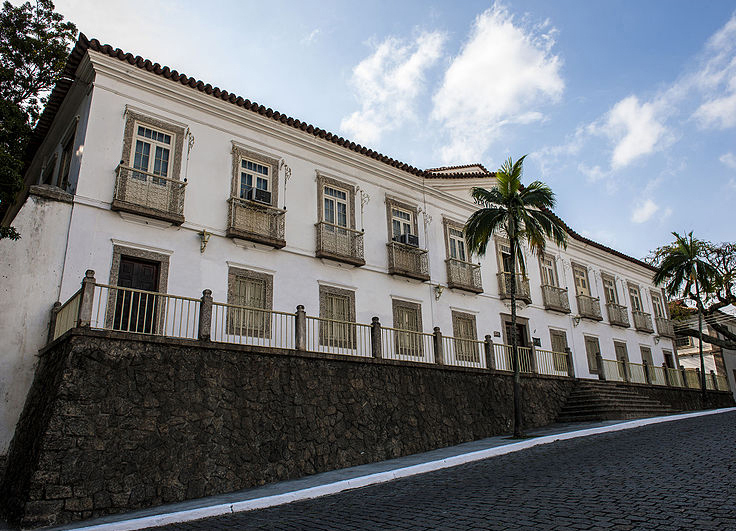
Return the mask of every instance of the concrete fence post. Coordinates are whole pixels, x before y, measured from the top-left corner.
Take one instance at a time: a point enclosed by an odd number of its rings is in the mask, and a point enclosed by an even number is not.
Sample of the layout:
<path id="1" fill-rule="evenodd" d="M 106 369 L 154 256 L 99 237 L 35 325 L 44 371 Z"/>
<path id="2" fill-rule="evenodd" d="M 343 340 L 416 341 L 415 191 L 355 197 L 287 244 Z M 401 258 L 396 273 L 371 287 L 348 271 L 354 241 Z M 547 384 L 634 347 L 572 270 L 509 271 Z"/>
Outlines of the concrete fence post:
<path id="1" fill-rule="evenodd" d="M 443 347 L 442 334 L 439 327 L 434 327 L 433 348 L 434 349 L 435 363 L 439 365 L 444 365 Z"/>
<path id="2" fill-rule="evenodd" d="M 701 373 L 700 368 L 696 368 L 695 372 L 697 377 L 698 384 L 701 389 L 705 388 L 705 382 L 704 375 L 701 375 Z"/>
<path id="3" fill-rule="evenodd" d="M 85 276 L 82 282 L 81 296 L 79 304 L 77 326 L 82 327 L 89 327 L 91 322 L 93 306 L 95 283 L 96 283 L 94 270 L 90 270 L 85 271 Z"/>
<path id="4" fill-rule="evenodd" d="M 532 343 L 530 347 L 530 363 L 531 367 L 530 367 L 532 375 L 533 374 L 537 374 L 538 372 L 536 364 L 537 355 L 536 354 L 536 348 L 533 342 Z"/>
<path id="5" fill-rule="evenodd" d="M 47 341 L 47 343 L 51 343 L 54 340 L 56 324 L 58 312 L 62 305 L 60 301 L 56 301 L 53 305 L 50 314 L 51 314 L 50 319 Z"/>
<path id="6" fill-rule="evenodd" d="M 303 305 L 298 305 L 295 314 L 295 350 L 304 352 L 308 349 L 306 347 L 307 340 L 306 313 Z"/>
<path id="7" fill-rule="evenodd" d="M 626 383 L 630 383 L 630 370 L 629 363 L 627 359 L 623 358 L 622 360 L 621 358 L 621 365 L 623 368 L 623 372 L 624 380 Z"/>
<path id="8" fill-rule="evenodd" d="M 643 360 L 643 367 L 645 378 L 646 383 L 651 385 L 652 384 L 652 380 L 650 368 L 648 362 L 645 360 Z"/>
<path id="9" fill-rule="evenodd" d="M 378 359 L 382 358 L 381 331 L 381 326 L 379 318 L 375 315 L 372 319 L 371 328 L 371 347 L 372 357 Z"/>
<path id="10" fill-rule="evenodd" d="M 712 369 L 710 372 L 711 380 L 712 378 L 713 388 L 714 390 L 718 390 L 718 383 L 716 375 L 714 371 Z"/>
<path id="11" fill-rule="evenodd" d="M 209 289 L 204 289 L 200 301 L 199 317 L 198 340 L 211 341 L 211 329 L 213 305 L 212 291 Z"/>
<path id="12" fill-rule="evenodd" d="M 567 347 L 566 346 L 564 350 L 567 356 L 567 366 L 568 376 L 571 378 L 575 378 L 575 370 L 573 361 L 573 357 L 571 349 Z"/>
<path id="13" fill-rule="evenodd" d="M 596 358 L 596 362 L 598 370 L 598 374 L 599 380 L 604 381 L 606 381 L 605 370 L 603 363 L 603 359 L 601 353 L 597 352 L 595 356 Z"/>
<path id="14" fill-rule="evenodd" d="M 673 384 L 670 379 L 668 368 L 666 362 L 663 362 L 662 365 L 665 383 L 666 386 L 673 386 Z"/>
<path id="15" fill-rule="evenodd" d="M 489 369 L 495 369 L 495 358 L 493 350 L 493 341 L 491 335 L 486 335 L 484 343 L 484 349 L 486 361 L 486 367 Z"/>
<path id="16" fill-rule="evenodd" d="M 679 367 L 681 380 L 682 382 L 682 387 L 686 388 L 690 387 L 689 386 L 686 375 L 686 371 L 684 367 L 685 366 L 680 365 Z"/>

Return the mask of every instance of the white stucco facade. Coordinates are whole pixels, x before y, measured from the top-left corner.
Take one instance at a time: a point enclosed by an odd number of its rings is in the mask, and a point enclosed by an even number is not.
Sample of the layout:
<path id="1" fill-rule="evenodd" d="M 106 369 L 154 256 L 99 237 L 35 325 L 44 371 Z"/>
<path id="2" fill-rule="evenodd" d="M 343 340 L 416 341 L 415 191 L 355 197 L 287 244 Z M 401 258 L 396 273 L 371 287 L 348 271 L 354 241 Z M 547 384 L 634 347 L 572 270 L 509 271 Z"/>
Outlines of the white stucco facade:
<path id="1" fill-rule="evenodd" d="M 472 258 L 480 267 L 483 289 L 481 293 L 448 288 L 444 218 L 462 225 L 476 207 L 469 196 L 472 186 L 493 187 L 491 175 L 425 178 L 395 167 L 97 51 L 89 50 L 78 68 L 78 79 L 67 95 L 27 174 L 27 184 L 39 184 L 52 153 L 57 152 L 70 124 L 76 123 L 75 144 L 68 189 L 73 195 L 73 205 L 30 196 L 13 222 L 24 236 L 19 242 L 0 242 L 3 321 L 0 325 L 0 383 L 3 399 L 0 414 L 0 455 L 6 451 L 31 380 L 36 353 L 46 342 L 50 308 L 56 300 L 63 302 L 78 290 L 86 269 L 94 269 L 98 283 L 110 282 L 114 245 L 168 256 L 167 292 L 197 298 L 209 288 L 215 301 L 228 301 L 228 271 L 232 266 L 273 276 L 273 309 L 289 312 L 303 304 L 308 315 L 320 315 L 320 284 L 354 292 L 356 322 L 369 324 L 375 315 L 387 326 L 393 326 L 392 299 L 420 304 L 424 332 L 437 327 L 451 336 L 453 310 L 474 315 L 480 340 L 488 333 L 499 343 L 504 342 L 503 316 L 510 313 L 509 304 L 500 297 L 497 276 L 500 267 L 495 246 L 491 245 L 486 256 Z M 640 263 L 573 236 L 565 250 L 550 244 L 546 252 L 553 257 L 559 286 L 568 290 L 570 314 L 544 309 L 539 259 L 526 251 L 531 300 L 518 311 L 527 324 L 529 339 L 537 338 L 542 348 L 552 349 L 550 330 L 564 331 L 573 355 L 576 376 L 596 379 L 589 369 L 584 336 L 597 338 L 603 358 L 615 359 L 614 341 L 626 344 L 630 362 L 641 363 L 641 346 L 651 349 L 653 362 L 661 366 L 666 352 L 674 352 L 672 341 L 657 332 L 640 332 L 633 327 L 611 326 L 606 312 L 602 274 L 615 278 L 618 302 L 630 309 L 628 286 L 639 286 L 643 311 L 652 314 L 652 271 Z M 118 165 L 121 161 L 126 123 L 132 112 L 185 131 L 179 174 L 170 177 L 187 181 L 182 223 L 178 225 L 145 216 L 111 210 Z M 233 146 L 281 162 L 274 168 L 279 208 L 286 210 L 284 248 L 228 237 L 228 205 L 233 181 Z M 344 184 L 357 192 L 348 207 L 355 217 L 355 229 L 363 232 L 365 266 L 315 256 L 316 225 L 320 220 L 318 185 L 319 175 Z M 429 281 L 388 274 L 387 244 L 390 240 L 386 198 L 411 206 L 417 218 L 419 247 L 428 251 Z M 601 321 L 578 317 L 572 263 L 587 267 L 591 296 L 601 298 Z M 212 234 L 203 253 L 200 248 L 202 230 Z"/>

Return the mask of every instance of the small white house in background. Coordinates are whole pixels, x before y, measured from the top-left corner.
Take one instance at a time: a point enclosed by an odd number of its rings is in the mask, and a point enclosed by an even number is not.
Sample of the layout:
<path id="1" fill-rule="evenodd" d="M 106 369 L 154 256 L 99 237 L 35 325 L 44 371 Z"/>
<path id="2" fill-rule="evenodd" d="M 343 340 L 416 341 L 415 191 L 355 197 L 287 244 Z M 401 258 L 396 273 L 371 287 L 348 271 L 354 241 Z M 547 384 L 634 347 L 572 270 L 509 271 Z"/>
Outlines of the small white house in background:
<path id="1" fill-rule="evenodd" d="M 93 269 L 98 283 L 198 299 L 209 288 L 215 302 L 292 312 L 301 304 L 308 315 L 336 320 L 321 322 L 319 336 L 349 346 L 363 327 L 341 327 L 340 322 L 370 323 L 376 315 L 384 327 L 430 333 L 438 326 L 445 336 L 482 341 L 487 334 L 498 344 L 510 342 L 508 288 L 515 277 L 520 297 L 519 326 L 521 344 L 558 352 L 570 347 L 576 376 L 597 379 L 596 352 L 606 359 L 674 366 L 673 332 L 662 292 L 651 284 L 652 270 L 647 264 L 571 232 L 567 250 L 550 245 L 543 257 L 526 253 L 528 279 L 508 269 L 508 244 L 499 236 L 483 259 L 468 254 L 462 226 L 476 207 L 469 196 L 472 186 L 493 187 L 494 175 L 479 164 L 420 170 L 177 72 L 80 36 L 38 127 L 34 156 L 25 177 L 29 190 L 8 217 L 24 236 L 19 242 L 0 241 L 0 396 L 0 454 L 5 453 L 33 376 L 36 354 L 47 342 L 51 307 L 75 295 L 86 270 Z M 215 305 L 213 338 L 235 336 L 265 337 L 272 326 L 254 320 L 244 325 L 235 310 Z M 130 312 L 131 304 L 109 293 L 97 299 L 95 322 L 121 329 L 119 310 Z M 425 336 L 396 334 L 395 351 L 420 356 Z M 161 325 L 137 314 L 136 332 L 149 332 Z M 481 365 L 485 363 L 458 343 L 456 356 Z M 137 304 L 141 314 L 160 312 L 161 308 Z"/>

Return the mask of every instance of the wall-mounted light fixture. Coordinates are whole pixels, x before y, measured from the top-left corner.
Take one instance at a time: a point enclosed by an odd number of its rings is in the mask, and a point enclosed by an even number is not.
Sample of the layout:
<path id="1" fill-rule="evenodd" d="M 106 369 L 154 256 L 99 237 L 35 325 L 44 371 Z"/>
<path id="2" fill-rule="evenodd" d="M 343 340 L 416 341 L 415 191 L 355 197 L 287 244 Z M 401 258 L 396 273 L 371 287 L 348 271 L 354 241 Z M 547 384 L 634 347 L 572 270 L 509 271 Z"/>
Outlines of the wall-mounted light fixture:
<path id="1" fill-rule="evenodd" d="M 435 299 L 438 301 L 440 298 L 444 290 L 444 288 L 443 286 L 438 284 L 438 285 L 435 286 Z"/>
<path id="2" fill-rule="evenodd" d="M 204 229 L 199 233 L 199 234 L 201 242 L 200 245 L 200 253 L 204 253 L 205 250 L 208 242 L 210 238 L 211 234 Z"/>

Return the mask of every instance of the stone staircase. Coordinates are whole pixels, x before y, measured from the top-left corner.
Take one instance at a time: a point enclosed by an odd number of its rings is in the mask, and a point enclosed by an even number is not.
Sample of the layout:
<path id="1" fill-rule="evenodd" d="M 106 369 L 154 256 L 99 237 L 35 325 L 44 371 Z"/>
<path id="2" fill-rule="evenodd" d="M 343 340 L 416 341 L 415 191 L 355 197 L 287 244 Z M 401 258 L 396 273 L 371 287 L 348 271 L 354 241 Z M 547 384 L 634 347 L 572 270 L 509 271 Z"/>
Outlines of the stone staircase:
<path id="1" fill-rule="evenodd" d="M 676 412 L 674 409 L 648 397 L 639 394 L 629 386 L 612 382 L 608 382 L 589 380 L 580 380 L 569 396 L 557 419 L 558 422 L 573 422 L 643 418 L 664 415 Z"/>

